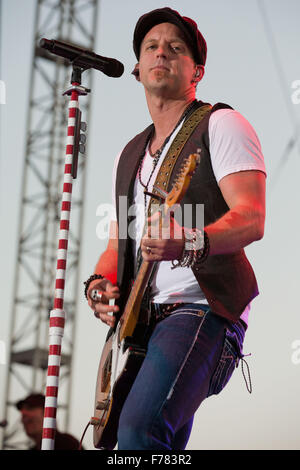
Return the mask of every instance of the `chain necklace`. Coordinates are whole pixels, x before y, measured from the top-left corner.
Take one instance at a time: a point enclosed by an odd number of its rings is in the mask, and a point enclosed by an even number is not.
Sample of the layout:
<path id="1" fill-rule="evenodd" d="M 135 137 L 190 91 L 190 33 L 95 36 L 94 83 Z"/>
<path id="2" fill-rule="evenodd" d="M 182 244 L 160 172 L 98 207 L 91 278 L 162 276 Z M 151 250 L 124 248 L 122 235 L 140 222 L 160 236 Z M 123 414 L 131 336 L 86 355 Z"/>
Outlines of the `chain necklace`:
<path id="1" fill-rule="evenodd" d="M 161 155 L 165 147 L 169 141 L 172 135 L 186 117 L 192 110 L 198 101 L 195 99 L 186 109 L 183 113 L 179 120 L 172 131 L 167 137 L 164 141 L 161 147 L 152 155 L 150 151 L 150 143 L 153 137 L 154 133 L 154 127 L 146 143 L 145 147 L 141 156 L 138 171 L 138 178 L 140 183 L 144 188 L 144 198 L 145 214 L 146 216 L 147 207 L 146 198 L 148 190 L 148 186 L 151 179 L 159 161 Z M 153 164 L 151 173 L 146 184 L 142 182 L 141 176 L 142 164 L 144 160 L 146 153 L 147 146 L 149 143 L 149 152 L 153 159 Z"/>

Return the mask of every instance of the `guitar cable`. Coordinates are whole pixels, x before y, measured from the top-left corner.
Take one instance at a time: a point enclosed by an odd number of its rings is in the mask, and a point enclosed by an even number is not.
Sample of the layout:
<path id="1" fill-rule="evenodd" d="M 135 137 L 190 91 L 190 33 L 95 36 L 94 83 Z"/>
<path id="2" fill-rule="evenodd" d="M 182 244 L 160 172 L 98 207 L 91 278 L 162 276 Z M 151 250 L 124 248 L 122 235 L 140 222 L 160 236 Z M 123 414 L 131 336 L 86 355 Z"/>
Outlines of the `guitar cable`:
<path id="1" fill-rule="evenodd" d="M 91 424 L 91 419 L 86 426 L 84 430 L 81 438 L 79 444 L 78 450 L 83 450 L 82 447 L 82 443 L 85 435 L 88 428 L 92 423 Z"/>
<path id="2" fill-rule="evenodd" d="M 95 426 L 100 424 L 103 418 L 106 411 L 108 410 L 109 406 L 107 405 L 103 410 L 102 416 L 100 418 L 92 417 L 90 419 L 84 430 L 79 443 L 78 450 L 83 450 L 82 447 L 83 440 L 85 436 L 87 430 L 90 425 L 91 425 Z"/>

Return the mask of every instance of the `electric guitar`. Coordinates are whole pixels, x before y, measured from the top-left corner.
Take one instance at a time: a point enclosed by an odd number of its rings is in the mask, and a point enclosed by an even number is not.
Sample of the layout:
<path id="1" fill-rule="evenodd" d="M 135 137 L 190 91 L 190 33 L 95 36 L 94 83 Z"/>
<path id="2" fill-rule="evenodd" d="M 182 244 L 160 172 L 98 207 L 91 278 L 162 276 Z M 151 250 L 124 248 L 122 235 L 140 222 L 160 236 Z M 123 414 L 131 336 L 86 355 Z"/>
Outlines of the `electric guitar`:
<path id="1" fill-rule="evenodd" d="M 97 377 L 94 415 L 90 422 L 94 427 L 94 447 L 101 449 L 113 450 L 117 443 L 117 434 L 119 418 L 123 405 L 145 357 L 146 350 L 137 344 L 132 344 L 131 340 L 138 322 L 143 297 L 149 280 L 156 263 L 143 260 L 140 267 L 124 309 L 115 331 L 107 340 L 104 346 L 100 360 Z M 187 190 L 192 176 L 199 161 L 199 153 L 189 155 L 178 175 L 172 189 L 166 196 L 164 203 L 164 216 L 173 205 L 180 202 Z"/>

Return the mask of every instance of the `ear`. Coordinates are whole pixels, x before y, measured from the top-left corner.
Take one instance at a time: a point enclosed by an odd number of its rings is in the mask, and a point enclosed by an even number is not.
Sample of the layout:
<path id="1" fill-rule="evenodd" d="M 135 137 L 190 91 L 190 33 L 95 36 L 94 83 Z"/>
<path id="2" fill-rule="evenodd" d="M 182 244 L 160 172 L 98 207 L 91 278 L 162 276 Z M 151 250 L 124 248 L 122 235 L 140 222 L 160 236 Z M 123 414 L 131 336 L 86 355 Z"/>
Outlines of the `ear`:
<path id="1" fill-rule="evenodd" d="M 134 75 L 137 81 L 140 81 L 139 72 L 139 64 L 138 62 L 135 66 L 133 72 L 132 70 L 132 75 Z"/>
<path id="2" fill-rule="evenodd" d="M 195 72 L 193 78 L 193 83 L 197 83 L 201 81 L 204 75 L 205 71 L 205 67 L 202 65 L 196 65 L 195 68 Z"/>

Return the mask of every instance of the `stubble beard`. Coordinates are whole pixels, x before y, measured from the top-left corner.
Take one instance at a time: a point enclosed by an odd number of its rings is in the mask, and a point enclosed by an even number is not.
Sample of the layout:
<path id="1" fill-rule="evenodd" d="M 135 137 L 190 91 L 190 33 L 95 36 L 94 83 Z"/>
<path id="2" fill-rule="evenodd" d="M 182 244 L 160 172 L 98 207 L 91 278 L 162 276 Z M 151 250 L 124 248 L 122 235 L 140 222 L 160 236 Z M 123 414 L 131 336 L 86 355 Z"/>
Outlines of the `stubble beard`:
<path id="1" fill-rule="evenodd" d="M 163 69 L 155 69 L 153 72 L 153 76 L 151 80 L 149 80 L 148 85 L 148 90 L 153 92 L 155 93 L 159 92 L 159 94 L 170 94 L 170 92 L 172 96 L 172 81 L 170 81 L 168 71 Z"/>

